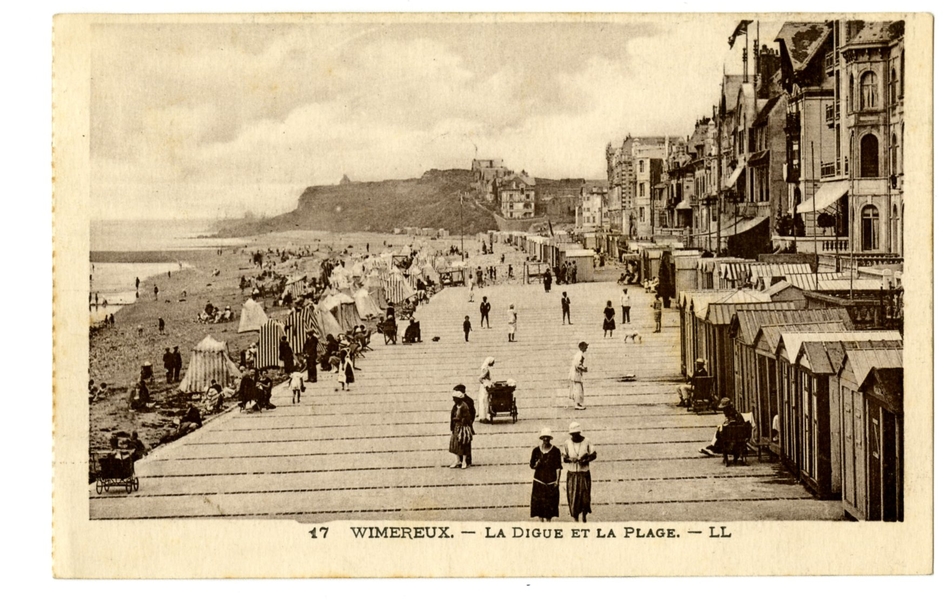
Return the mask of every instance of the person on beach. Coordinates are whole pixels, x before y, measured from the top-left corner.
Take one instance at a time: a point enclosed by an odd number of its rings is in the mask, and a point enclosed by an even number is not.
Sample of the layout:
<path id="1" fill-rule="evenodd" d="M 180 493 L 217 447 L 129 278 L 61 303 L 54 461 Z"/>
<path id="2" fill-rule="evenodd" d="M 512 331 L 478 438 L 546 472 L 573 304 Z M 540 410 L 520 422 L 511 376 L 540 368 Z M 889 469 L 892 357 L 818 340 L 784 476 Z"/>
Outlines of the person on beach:
<path id="1" fill-rule="evenodd" d="M 561 451 L 555 446 L 551 444 L 553 437 L 551 429 L 546 427 L 541 429 L 539 437 L 541 443 L 532 450 L 529 466 L 534 470 L 534 474 L 530 505 L 530 518 L 538 517 L 542 522 L 549 522 L 555 517 L 559 517 L 559 485 L 562 468 Z"/>
<path id="2" fill-rule="evenodd" d="M 474 302 L 475 288 L 475 279 L 473 276 L 471 279 L 470 277 L 469 290 L 469 302 Z"/>
<path id="3" fill-rule="evenodd" d="M 626 324 L 630 323 L 631 296 L 628 293 L 628 289 L 624 288 L 622 291 L 621 301 L 622 317 L 622 324 Z"/>
<path id="4" fill-rule="evenodd" d="M 307 382 L 316 382 L 318 378 L 317 370 L 317 366 L 319 355 L 319 341 L 314 331 L 310 330 L 307 334 L 303 349 L 306 361 L 307 377 Z"/>
<path id="5" fill-rule="evenodd" d="M 340 384 L 343 391 L 349 391 L 348 385 L 355 382 L 355 376 L 352 361 L 350 357 L 349 352 L 345 350 L 341 350 L 339 356 L 338 376 L 337 380 Z"/>
<path id="6" fill-rule="evenodd" d="M 515 336 L 517 329 L 517 322 L 518 318 L 517 313 L 515 309 L 515 304 L 510 304 L 508 312 L 508 342 L 515 342 Z"/>
<path id="7" fill-rule="evenodd" d="M 173 381 L 177 383 L 180 379 L 180 374 L 183 364 L 183 360 L 179 350 L 179 346 L 174 346 L 172 354 L 173 356 Z"/>
<path id="8" fill-rule="evenodd" d="M 655 325 L 654 333 L 658 333 L 661 332 L 662 324 L 662 317 L 663 301 L 659 293 L 657 293 L 654 302 L 652 303 L 652 307 L 654 315 Z"/>
<path id="9" fill-rule="evenodd" d="M 479 391 L 477 411 L 477 416 L 480 423 L 488 423 L 489 388 L 492 386 L 492 381 L 490 369 L 495 363 L 494 357 L 487 357 L 481 367 L 478 380 L 479 386 Z"/>
<path id="10" fill-rule="evenodd" d="M 480 288 L 484 287 L 484 278 L 483 271 L 480 265 L 476 270 L 476 278 L 477 286 Z"/>
<path id="11" fill-rule="evenodd" d="M 159 293 L 159 289 L 157 285 L 155 285 L 153 289 L 154 299 L 156 302 L 158 299 Z"/>
<path id="12" fill-rule="evenodd" d="M 586 363 L 586 351 L 589 345 L 585 342 L 580 342 L 578 346 L 579 350 L 573 357 L 569 374 L 570 390 L 569 398 L 574 404 L 575 410 L 585 410 L 584 401 L 584 395 L 583 376 L 588 370 Z"/>
<path id="13" fill-rule="evenodd" d="M 300 404 L 301 394 L 305 389 L 303 373 L 299 371 L 296 371 L 291 374 L 288 384 L 292 392 L 292 404 Z"/>
<path id="14" fill-rule="evenodd" d="M 454 404 L 450 414 L 450 428 L 451 434 L 449 446 L 449 451 L 457 456 L 457 462 L 451 467 L 465 469 L 472 465 L 472 451 L 471 446 L 474 434 L 472 425 L 473 419 L 469 406 L 464 400 L 465 396 L 464 392 L 454 390 L 453 397 Z"/>
<path id="15" fill-rule="evenodd" d="M 562 292 L 561 304 L 562 312 L 562 326 L 566 321 L 568 325 L 572 325 L 571 318 L 570 309 L 571 301 L 566 291 Z"/>
<path id="16" fill-rule="evenodd" d="M 488 301 L 487 296 L 483 296 L 482 301 L 479 308 L 480 312 L 481 318 L 480 324 L 482 328 L 486 327 L 490 328 L 490 320 L 489 316 L 491 308 L 491 305 Z"/>
<path id="17" fill-rule="evenodd" d="M 161 316 L 158 320 L 158 330 L 160 335 L 164 335 L 165 333 L 165 322 L 164 320 Z"/>
<path id="18" fill-rule="evenodd" d="M 687 383 L 677 386 L 677 393 L 679 397 L 679 402 L 676 406 L 685 407 L 690 406 L 695 388 L 695 378 L 708 376 L 708 372 L 705 365 L 705 359 L 699 357 L 695 362 L 695 366 L 692 374 L 688 379 Z"/>
<path id="19" fill-rule="evenodd" d="M 458 384 L 453 388 L 453 392 L 460 392 L 464 395 L 463 400 L 469 408 L 471 414 L 473 419 L 473 421 L 477 413 L 475 400 L 467 395 L 466 390 L 466 386 L 463 384 Z"/>
<path id="20" fill-rule="evenodd" d="M 283 367 L 285 374 L 290 375 L 294 370 L 294 352 L 288 341 L 286 336 L 282 336 L 280 339 L 278 349 L 278 354 L 279 360 L 283 363 Z"/>
<path id="21" fill-rule="evenodd" d="M 591 480 L 589 464 L 597 458 L 597 453 L 589 440 L 582 435 L 579 423 L 573 421 L 569 428 L 570 439 L 565 443 L 563 455 L 563 462 L 567 471 L 566 487 L 569 512 L 575 521 L 587 522 L 587 515 L 591 513 Z"/>
<path id="22" fill-rule="evenodd" d="M 607 301 L 604 311 L 604 319 L 603 323 L 604 337 L 606 338 L 609 332 L 611 338 L 616 327 L 615 324 L 615 310 L 612 306 L 611 301 Z"/>
<path id="23" fill-rule="evenodd" d="M 465 340 L 465 342 L 469 342 L 469 336 L 472 329 L 472 325 L 470 321 L 469 316 L 465 315 L 463 323 L 463 329 Z"/>
<path id="24" fill-rule="evenodd" d="M 171 352 L 170 348 L 166 347 L 163 356 L 163 366 L 166 371 L 166 383 L 170 384 L 173 382 L 174 364 L 174 358 Z"/>
<path id="25" fill-rule="evenodd" d="M 698 451 L 707 456 L 721 455 L 726 450 L 725 445 L 722 439 L 722 433 L 724 428 L 729 426 L 744 424 L 745 420 L 732 403 L 731 399 L 727 398 L 723 398 L 720 402 L 719 406 L 722 410 L 725 421 L 716 429 L 712 443 Z"/>
<path id="26" fill-rule="evenodd" d="M 549 293 L 551 289 L 552 281 L 552 275 L 550 269 L 551 268 L 547 268 L 543 275 L 543 285 L 545 293 Z"/>

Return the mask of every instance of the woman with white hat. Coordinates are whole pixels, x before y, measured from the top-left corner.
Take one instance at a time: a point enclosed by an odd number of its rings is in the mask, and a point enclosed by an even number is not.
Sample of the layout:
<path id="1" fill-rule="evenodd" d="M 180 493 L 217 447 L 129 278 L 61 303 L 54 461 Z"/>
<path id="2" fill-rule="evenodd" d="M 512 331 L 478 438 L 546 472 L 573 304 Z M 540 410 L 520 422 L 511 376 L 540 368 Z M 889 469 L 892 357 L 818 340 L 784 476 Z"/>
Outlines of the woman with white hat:
<path id="1" fill-rule="evenodd" d="M 586 522 L 586 516 L 591 512 L 591 478 L 589 468 L 589 463 L 597 458 L 597 454 L 590 441 L 581 434 L 581 428 L 578 422 L 572 422 L 569 428 L 570 439 L 566 442 L 563 457 L 567 472 L 567 500 L 570 513 L 574 520 Z"/>
<path id="2" fill-rule="evenodd" d="M 551 443 L 553 436 L 550 428 L 544 427 L 539 434 L 540 444 L 533 449 L 530 461 L 530 466 L 534 471 L 534 476 L 530 507 L 530 514 L 532 518 L 539 517 L 542 522 L 550 522 L 552 518 L 559 516 L 559 484 L 562 467 L 561 454 L 560 450 Z"/>

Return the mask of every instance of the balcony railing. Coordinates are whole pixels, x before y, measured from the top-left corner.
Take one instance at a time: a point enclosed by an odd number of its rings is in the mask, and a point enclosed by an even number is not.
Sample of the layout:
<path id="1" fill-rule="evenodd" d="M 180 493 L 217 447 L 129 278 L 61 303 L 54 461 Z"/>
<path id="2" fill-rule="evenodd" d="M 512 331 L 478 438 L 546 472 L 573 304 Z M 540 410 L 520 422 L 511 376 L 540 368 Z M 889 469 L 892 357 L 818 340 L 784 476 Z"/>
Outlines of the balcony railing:
<path id="1" fill-rule="evenodd" d="M 820 167 L 820 174 L 821 178 L 831 177 L 835 176 L 836 172 L 836 167 L 834 162 L 827 163 L 822 163 Z"/>
<path id="2" fill-rule="evenodd" d="M 789 249 L 794 245 L 797 253 L 822 254 L 832 254 L 836 252 L 847 252 L 849 247 L 849 241 L 847 237 L 822 236 L 773 236 L 772 240 L 777 245 L 783 249 Z"/>

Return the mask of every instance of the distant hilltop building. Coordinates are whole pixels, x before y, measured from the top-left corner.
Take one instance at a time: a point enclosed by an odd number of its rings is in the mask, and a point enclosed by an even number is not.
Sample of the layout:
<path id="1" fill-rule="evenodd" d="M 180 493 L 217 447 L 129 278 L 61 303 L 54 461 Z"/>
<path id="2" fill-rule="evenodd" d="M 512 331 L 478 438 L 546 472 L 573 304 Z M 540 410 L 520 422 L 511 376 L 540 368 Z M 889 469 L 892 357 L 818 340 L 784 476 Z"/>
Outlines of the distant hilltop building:
<path id="1" fill-rule="evenodd" d="M 351 182 L 351 181 L 346 174 L 344 174 L 339 183 L 339 185 L 347 185 L 353 182 Z"/>
<path id="2" fill-rule="evenodd" d="M 536 186 L 535 179 L 523 171 L 521 173 L 506 177 L 497 187 L 500 199 L 502 217 L 516 219 L 531 218 L 535 216 Z"/>
<path id="3" fill-rule="evenodd" d="M 504 159 L 473 159 L 472 164 L 472 171 L 475 175 L 476 181 L 483 182 L 489 182 L 495 179 L 499 179 L 511 174 L 512 172 L 504 166 Z"/>

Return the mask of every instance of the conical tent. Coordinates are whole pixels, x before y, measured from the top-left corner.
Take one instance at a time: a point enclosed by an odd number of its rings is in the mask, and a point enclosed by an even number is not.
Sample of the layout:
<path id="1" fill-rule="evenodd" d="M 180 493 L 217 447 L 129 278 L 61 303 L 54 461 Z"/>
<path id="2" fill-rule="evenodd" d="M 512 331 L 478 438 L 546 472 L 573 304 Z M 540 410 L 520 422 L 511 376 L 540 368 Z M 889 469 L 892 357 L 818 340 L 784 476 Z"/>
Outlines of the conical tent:
<path id="1" fill-rule="evenodd" d="M 204 392 L 214 379 L 223 386 L 229 386 L 234 378 L 239 378 L 241 374 L 239 369 L 229 357 L 226 342 L 220 342 L 208 336 L 195 346 L 179 389 L 182 393 Z"/>
<path id="2" fill-rule="evenodd" d="M 328 335 L 339 336 L 343 330 L 331 312 L 326 306 L 324 302 L 319 303 L 321 304 L 310 307 L 310 314 L 308 322 L 317 333 L 324 341 Z"/>
<path id="3" fill-rule="evenodd" d="M 382 314 L 382 311 L 375 298 L 364 288 L 356 291 L 354 295 L 354 299 L 359 316 L 365 320 L 371 319 Z"/>
<path id="4" fill-rule="evenodd" d="M 345 294 L 339 293 L 330 297 L 325 300 L 325 305 L 335 317 L 337 322 L 344 331 L 350 331 L 355 327 L 361 325 L 362 321 L 359 314 L 354 299 Z"/>
<path id="5" fill-rule="evenodd" d="M 268 318 L 264 310 L 259 303 L 252 299 L 248 299 L 243 306 L 240 320 L 237 332 L 241 333 L 260 330 L 258 329 L 267 322 Z"/>

